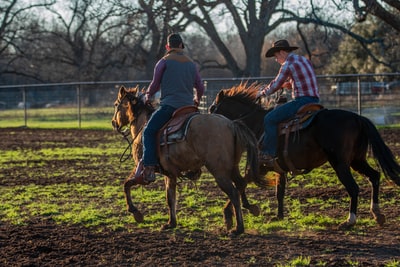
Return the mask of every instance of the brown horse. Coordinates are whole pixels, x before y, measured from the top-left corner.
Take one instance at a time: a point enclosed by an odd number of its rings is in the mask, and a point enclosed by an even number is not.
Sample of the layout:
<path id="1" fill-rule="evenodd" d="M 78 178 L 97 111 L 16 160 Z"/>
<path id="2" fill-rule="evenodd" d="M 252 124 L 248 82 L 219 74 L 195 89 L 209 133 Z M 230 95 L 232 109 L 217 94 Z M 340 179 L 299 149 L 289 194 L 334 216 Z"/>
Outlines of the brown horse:
<path id="1" fill-rule="evenodd" d="M 169 221 L 162 229 L 175 228 L 177 223 L 176 216 L 176 190 L 177 178 L 181 176 L 183 172 L 194 172 L 205 166 L 214 177 L 216 182 L 222 191 L 226 193 L 229 199 L 224 209 L 224 218 L 226 227 L 229 231 L 233 225 L 232 217 L 233 211 L 236 217 L 236 228 L 231 233 L 240 234 L 244 232 L 244 227 L 240 201 L 240 195 L 243 201 L 243 206 L 259 213 L 258 207 L 249 204 L 244 192 L 248 181 L 240 175 L 239 162 L 243 152 L 247 152 L 247 177 L 255 177 L 254 182 L 262 187 L 266 182 L 258 179 L 258 157 L 257 140 L 252 132 L 240 122 L 234 122 L 220 115 L 212 114 L 198 114 L 192 118 L 188 127 L 186 136 L 183 141 L 160 147 L 159 156 L 161 171 L 165 176 L 166 196 L 169 209 Z M 112 121 L 113 128 L 118 131 L 122 131 L 123 127 L 130 126 L 130 130 L 133 141 L 132 151 L 135 162 L 138 163 L 142 155 L 142 132 L 147 121 L 154 110 L 152 106 L 146 105 L 143 101 L 143 93 L 139 91 L 138 87 L 129 89 L 121 87 L 115 102 L 115 111 Z M 134 214 L 135 218 L 139 222 L 143 220 L 143 216 L 132 203 L 130 187 L 138 183 L 133 173 L 124 182 L 124 189 L 128 210 Z"/>
<path id="2" fill-rule="evenodd" d="M 379 225 L 383 225 L 386 217 L 380 212 L 379 201 L 380 173 L 372 168 L 366 160 L 368 147 L 371 146 L 373 154 L 385 175 L 391 179 L 395 184 L 400 185 L 400 167 L 389 148 L 385 144 L 376 128 L 369 119 L 352 112 L 335 109 L 323 109 L 316 114 L 314 119 L 309 126 L 293 133 L 287 138 L 282 134 L 278 139 L 278 164 L 282 167 L 278 171 L 274 168 L 279 174 L 276 183 L 276 193 L 278 201 L 278 219 L 283 219 L 283 203 L 287 174 L 293 167 L 306 173 L 328 161 L 332 166 L 341 182 L 345 187 L 350 197 L 349 218 L 339 226 L 345 228 L 352 227 L 356 222 L 356 217 L 359 188 L 352 175 L 350 168 L 368 177 L 372 190 L 371 204 L 370 209 L 373 216 Z M 259 85 L 255 84 L 243 84 L 229 89 L 221 90 L 210 108 L 210 112 L 221 114 L 232 120 L 240 119 L 250 128 L 261 141 L 263 132 L 263 118 L 272 109 L 264 109 L 256 97 Z M 260 167 L 260 173 L 270 171 Z M 287 140 L 289 145 L 284 145 Z"/>

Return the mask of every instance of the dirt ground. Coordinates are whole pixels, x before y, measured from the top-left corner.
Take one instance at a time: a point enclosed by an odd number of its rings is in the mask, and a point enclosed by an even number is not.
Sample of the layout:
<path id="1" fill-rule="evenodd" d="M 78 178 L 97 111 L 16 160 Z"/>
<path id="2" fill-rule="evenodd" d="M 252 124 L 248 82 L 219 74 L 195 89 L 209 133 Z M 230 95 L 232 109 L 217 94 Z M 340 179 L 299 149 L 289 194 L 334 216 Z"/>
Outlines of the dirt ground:
<path id="1" fill-rule="evenodd" d="M 166 231 L 139 229 L 132 231 L 119 230 L 115 231 L 104 229 L 100 231 L 78 225 L 59 225 L 50 219 L 46 220 L 42 217 L 32 218 L 28 225 L 16 226 L 0 221 L 0 266 L 273 266 L 301 256 L 311 256 L 311 266 L 384 266 L 390 259 L 400 261 L 400 227 L 398 217 L 400 213 L 400 206 L 386 206 L 382 209 L 387 218 L 387 223 L 383 228 L 376 225 L 369 227 L 364 226 L 356 231 L 347 232 L 334 229 L 328 229 L 316 232 L 312 231 L 299 234 L 283 234 L 279 232 L 263 235 L 247 230 L 245 234 L 235 238 L 224 237 L 222 232 L 195 231 L 191 232 L 182 230 Z M 93 146 L 115 134 L 111 131 L 92 131 L 60 130 L 56 131 L 13 129 L 19 134 L 10 138 L 8 129 L 0 129 L 0 150 L 22 147 L 34 149 L 46 146 L 49 140 L 54 140 L 59 147 L 78 145 Z M 339 188 L 337 192 L 322 190 L 288 189 L 287 195 L 303 199 L 308 197 L 343 193 L 344 188 Z M 400 155 L 400 130 L 381 130 L 381 134 L 395 155 Z M 0 186 L 21 185 L 28 183 L 39 183 L 39 181 L 9 177 L 0 181 Z M 51 183 L 72 183 L 68 176 L 58 176 Z M 369 199 L 369 187 L 361 188 L 361 197 Z M 103 164 L 95 170 L 98 174 L 106 170 L 107 164 Z M 399 198 L 400 196 L 387 191 L 385 197 Z M 344 216 L 343 211 L 332 208 L 332 213 Z M 369 216 L 368 211 L 362 210 L 362 216 Z M 274 193 L 272 189 L 269 196 L 273 197 Z M 95 180 L 98 175 L 91 175 Z"/>

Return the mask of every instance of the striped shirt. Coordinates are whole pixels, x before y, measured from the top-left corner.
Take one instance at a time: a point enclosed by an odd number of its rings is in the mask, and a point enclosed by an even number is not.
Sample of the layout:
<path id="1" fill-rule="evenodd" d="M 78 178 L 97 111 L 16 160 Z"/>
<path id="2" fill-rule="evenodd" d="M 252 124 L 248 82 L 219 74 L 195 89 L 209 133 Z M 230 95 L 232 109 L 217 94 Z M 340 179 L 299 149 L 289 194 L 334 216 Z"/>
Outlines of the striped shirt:
<path id="1" fill-rule="evenodd" d="M 319 95 L 316 77 L 314 70 L 310 61 L 306 58 L 293 53 L 289 53 L 288 57 L 282 65 L 276 78 L 269 83 L 269 85 L 264 88 L 263 91 L 266 95 L 270 95 L 274 93 L 279 90 L 285 81 L 289 81 L 292 86 L 292 94 L 293 98 L 303 97 L 304 96 L 319 97 Z"/>

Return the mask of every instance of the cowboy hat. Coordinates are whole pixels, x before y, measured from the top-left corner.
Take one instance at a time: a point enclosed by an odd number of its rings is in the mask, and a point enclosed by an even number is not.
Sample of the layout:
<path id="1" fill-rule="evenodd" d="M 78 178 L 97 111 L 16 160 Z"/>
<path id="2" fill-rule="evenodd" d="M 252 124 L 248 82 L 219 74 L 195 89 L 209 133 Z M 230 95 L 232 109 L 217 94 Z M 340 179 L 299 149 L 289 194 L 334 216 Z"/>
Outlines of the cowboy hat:
<path id="1" fill-rule="evenodd" d="M 273 57 L 275 52 L 277 52 L 281 50 L 287 51 L 289 52 L 298 49 L 298 47 L 294 47 L 290 46 L 287 40 L 279 40 L 275 42 L 274 42 L 271 48 L 266 52 L 265 57 Z"/>

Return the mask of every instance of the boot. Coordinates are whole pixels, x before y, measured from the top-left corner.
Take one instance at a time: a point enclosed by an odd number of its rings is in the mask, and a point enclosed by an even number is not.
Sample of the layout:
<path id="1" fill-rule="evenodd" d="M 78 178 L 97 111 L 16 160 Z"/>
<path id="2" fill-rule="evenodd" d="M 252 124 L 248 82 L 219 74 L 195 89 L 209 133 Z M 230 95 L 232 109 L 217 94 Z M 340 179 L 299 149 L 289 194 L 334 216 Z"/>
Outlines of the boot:
<path id="1" fill-rule="evenodd" d="M 143 172 L 143 181 L 147 183 L 151 183 L 155 181 L 156 177 L 155 176 L 155 167 L 153 166 L 145 166 Z"/>

